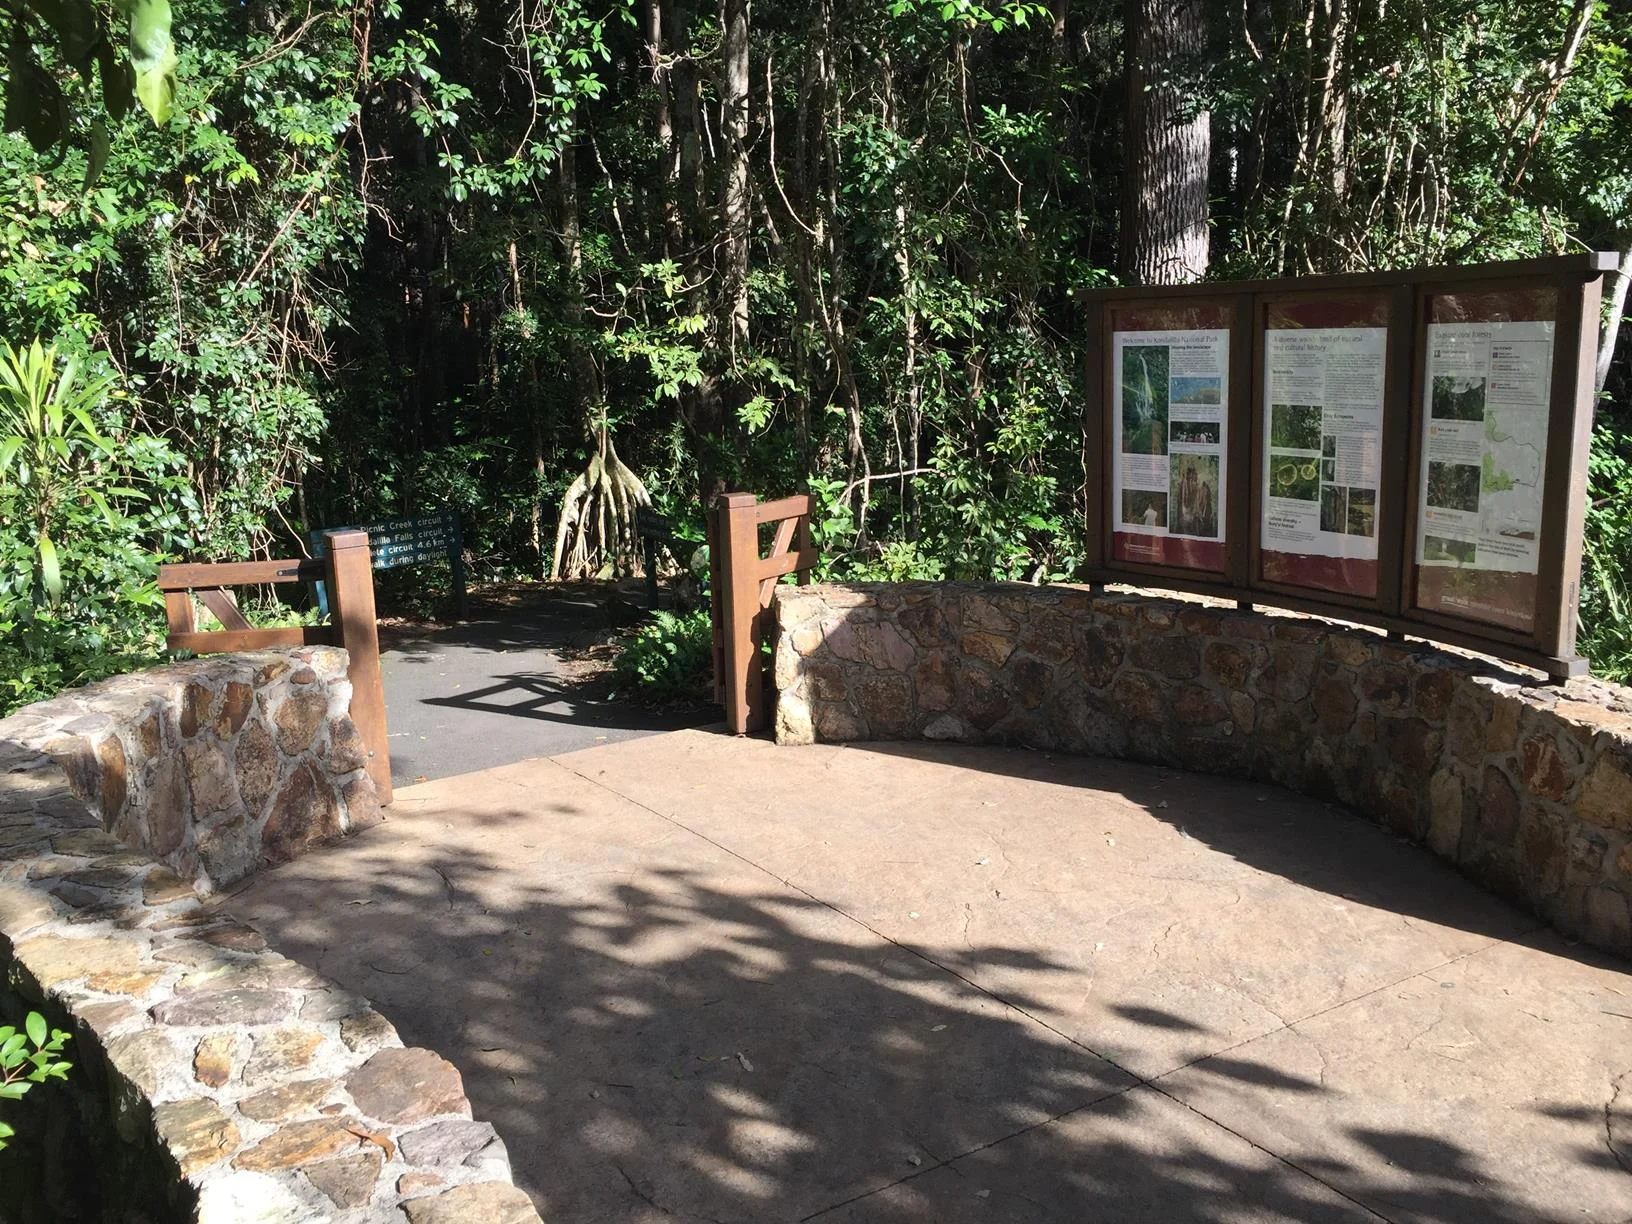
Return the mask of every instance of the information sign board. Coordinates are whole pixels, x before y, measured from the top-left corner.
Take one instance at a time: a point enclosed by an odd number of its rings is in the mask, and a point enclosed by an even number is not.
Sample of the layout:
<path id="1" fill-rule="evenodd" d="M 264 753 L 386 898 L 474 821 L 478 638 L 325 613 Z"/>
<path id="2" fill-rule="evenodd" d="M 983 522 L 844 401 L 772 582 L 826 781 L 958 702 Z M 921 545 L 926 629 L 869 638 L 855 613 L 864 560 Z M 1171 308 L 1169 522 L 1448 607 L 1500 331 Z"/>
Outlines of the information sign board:
<path id="1" fill-rule="evenodd" d="M 1388 348 L 1387 298 L 1374 296 L 1271 305 L 1262 332 L 1261 366 L 1263 373 L 1259 507 L 1259 576 L 1270 582 L 1372 598 L 1378 592 L 1378 516 Z"/>
<path id="2" fill-rule="evenodd" d="M 1487 652 L 1563 677 L 1585 673 L 1574 643 L 1594 390 L 1593 369 L 1604 274 L 1620 265 L 1611 253 L 1532 260 L 1244 282 L 1103 289 L 1089 293 L 1084 465 L 1088 555 L 1082 570 L 1095 581 L 1164 587 L 1336 617 Z"/>
<path id="3" fill-rule="evenodd" d="M 1192 307 L 1183 310 L 1117 312 L 1111 334 L 1113 391 L 1111 439 L 1114 448 L 1112 465 L 1113 551 L 1119 560 L 1216 572 L 1224 571 L 1229 442 L 1230 332 L 1222 308 Z"/>
<path id="4" fill-rule="evenodd" d="M 1418 607 L 1522 631 L 1531 630 L 1535 620 L 1551 406 L 1557 293 L 1550 289 L 1432 295 L 1424 351 L 1416 550 Z"/>
<path id="5" fill-rule="evenodd" d="M 459 515 L 453 510 L 429 516 L 403 517 L 340 528 L 328 528 L 310 534 L 314 558 L 326 555 L 326 533 L 339 530 L 361 530 L 368 534 L 371 565 L 374 570 L 388 570 L 444 560 L 449 564 L 451 583 L 460 619 L 466 615 L 466 582 Z M 327 591 L 324 584 L 319 582 L 314 585 L 320 613 L 328 615 Z"/>

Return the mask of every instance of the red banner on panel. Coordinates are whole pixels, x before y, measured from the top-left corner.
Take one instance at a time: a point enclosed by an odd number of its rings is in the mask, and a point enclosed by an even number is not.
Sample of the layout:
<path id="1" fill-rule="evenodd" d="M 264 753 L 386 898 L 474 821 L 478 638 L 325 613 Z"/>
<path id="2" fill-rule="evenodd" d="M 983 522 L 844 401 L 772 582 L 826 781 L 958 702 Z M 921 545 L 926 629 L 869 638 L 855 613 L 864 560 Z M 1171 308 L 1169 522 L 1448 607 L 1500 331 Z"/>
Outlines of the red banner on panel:
<path id="1" fill-rule="evenodd" d="M 1112 537 L 1112 558 L 1117 561 L 1184 568 L 1221 573 L 1226 569 L 1226 552 L 1224 543 L 1170 536 L 1137 535 L 1117 531 Z"/>

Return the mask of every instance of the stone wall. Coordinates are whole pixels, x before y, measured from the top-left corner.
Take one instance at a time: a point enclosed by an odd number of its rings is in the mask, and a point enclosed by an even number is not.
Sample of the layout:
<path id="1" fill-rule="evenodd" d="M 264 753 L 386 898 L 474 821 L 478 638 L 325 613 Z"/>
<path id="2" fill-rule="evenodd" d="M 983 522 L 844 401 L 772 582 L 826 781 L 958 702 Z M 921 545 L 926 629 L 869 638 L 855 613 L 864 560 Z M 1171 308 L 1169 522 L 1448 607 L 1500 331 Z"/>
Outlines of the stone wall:
<path id="1" fill-rule="evenodd" d="M 511 1184 L 508 1156 L 491 1126 L 473 1120 L 457 1069 L 429 1050 L 404 1048 L 391 1024 L 360 998 L 267 948 L 259 933 L 212 909 L 190 882 L 216 886 L 379 817 L 347 706 L 343 653 L 321 649 L 208 659 L 107 682 L 28 709 L 0 723 L 0 1012 L 9 1024 L 33 1008 L 70 1033 L 71 1075 L 2 1108 L 20 1135 L 0 1158 L 0 1220 L 167 1221 L 370 1224 L 538 1224 L 526 1195 Z"/>
<path id="2" fill-rule="evenodd" d="M 780 742 L 928 739 L 1021 744 L 1263 779 L 1364 811 L 1575 938 L 1627 956 L 1632 947 L 1632 691 L 1590 680 L 1552 687 L 1480 660 L 1311 619 L 1071 588 L 994 584 L 880 584 L 776 589 L 776 735 Z"/>
<path id="3" fill-rule="evenodd" d="M 146 852 L 205 891 L 235 882 L 263 865 L 288 861 L 310 845 L 374 823 L 381 817 L 373 785 L 364 771 L 366 749 L 348 714 L 350 695 L 345 652 L 330 646 L 207 657 L 110 679 L 23 709 L 0 723 L 0 741 L 41 751 L 63 768 L 75 793 L 125 847 Z"/>

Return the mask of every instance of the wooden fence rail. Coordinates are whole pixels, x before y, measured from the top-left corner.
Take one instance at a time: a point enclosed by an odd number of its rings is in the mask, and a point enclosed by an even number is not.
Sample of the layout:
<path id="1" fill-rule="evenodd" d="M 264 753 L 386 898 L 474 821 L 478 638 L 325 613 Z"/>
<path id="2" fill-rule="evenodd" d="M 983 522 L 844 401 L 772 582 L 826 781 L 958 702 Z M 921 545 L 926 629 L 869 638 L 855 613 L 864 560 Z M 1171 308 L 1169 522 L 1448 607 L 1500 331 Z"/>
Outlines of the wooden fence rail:
<path id="1" fill-rule="evenodd" d="M 165 595 L 169 648 L 202 654 L 243 651 L 285 646 L 336 645 L 348 651 L 348 675 L 352 688 L 350 714 L 369 753 L 367 768 L 383 806 L 392 800 L 391 773 L 368 533 L 348 530 L 327 533 L 328 552 L 325 558 L 213 564 L 176 564 L 160 566 L 159 587 Z M 331 607 L 331 624 L 323 626 L 256 629 L 244 617 L 229 587 L 245 585 L 325 581 Z M 197 627 L 193 596 L 221 622 L 221 630 L 200 632 Z"/>
<path id="2" fill-rule="evenodd" d="M 814 499 L 804 494 L 761 504 L 753 494 L 733 493 L 720 496 L 709 518 L 715 698 L 725 706 L 727 728 L 737 735 L 763 730 L 769 720 L 762 648 L 770 621 L 769 608 L 774 587 L 782 576 L 795 572 L 799 584 L 806 584 L 819 557 L 811 542 L 810 520 Z M 762 555 L 761 526 L 775 524 L 767 554 Z"/>

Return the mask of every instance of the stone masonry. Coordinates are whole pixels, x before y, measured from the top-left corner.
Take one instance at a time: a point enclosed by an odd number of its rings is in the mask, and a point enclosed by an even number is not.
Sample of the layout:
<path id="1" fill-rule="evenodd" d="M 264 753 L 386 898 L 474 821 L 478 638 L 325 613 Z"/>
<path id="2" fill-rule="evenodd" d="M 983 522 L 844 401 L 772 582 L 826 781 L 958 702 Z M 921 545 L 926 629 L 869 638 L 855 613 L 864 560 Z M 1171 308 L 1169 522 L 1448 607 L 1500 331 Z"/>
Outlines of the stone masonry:
<path id="1" fill-rule="evenodd" d="M 777 588 L 775 603 L 776 736 L 782 742 L 919 739 L 1001 743 L 1116 757 L 1267 780 L 1366 812 L 1574 938 L 1632 957 L 1632 690 L 1591 680 L 1551 686 L 1488 662 L 1317 620 L 1061 586 L 905 583 Z"/>
<path id="2" fill-rule="evenodd" d="M 146 852 L 206 891 L 235 882 L 263 865 L 287 861 L 311 845 L 375 823 L 381 818 L 375 791 L 364 770 L 367 752 L 348 714 L 350 695 L 345 652 L 331 646 L 208 657 L 111 679 L 23 709 L 0 723 L 0 740 L 42 751 L 64 770 L 75 794 L 96 814 L 102 827 L 128 848 Z"/>
<path id="3" fill-rule="evenodd" d="M 384 1224 L 538 1224 L 527 1196 L 511 1184 L 508 1156 L 491 1126 L 473 1119 L 458 1070 L 429 1050 L 404 1048 L 392 1025 L 362 999 L 274 952 L 257 932 L 213 910 L 199 892 L 296 855 L 308 846 L 380 819 L 350 718 L 343 652 L 322 648 L 210 658 L 109 681 L 23 710 L 0 725 L 0 1016 L 10 1024 L 31 1007 L 71 1033 L 69 1081 L 41 1086 L 5 1115 L 20 1131 L 0 1170 L 0 1217 L 141 1221 Z M 19 1185 L 19 1167 L 37 1184 Z"/>

